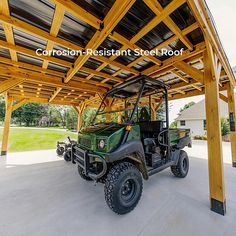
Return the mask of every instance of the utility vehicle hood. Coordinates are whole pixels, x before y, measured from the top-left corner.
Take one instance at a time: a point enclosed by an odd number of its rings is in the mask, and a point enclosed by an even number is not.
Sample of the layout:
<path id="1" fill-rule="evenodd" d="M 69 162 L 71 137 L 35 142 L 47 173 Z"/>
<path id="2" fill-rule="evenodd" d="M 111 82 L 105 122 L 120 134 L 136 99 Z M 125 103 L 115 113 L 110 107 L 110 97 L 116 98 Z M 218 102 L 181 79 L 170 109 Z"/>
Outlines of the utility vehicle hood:
<path id="1" fill-rule="evenodd" d="M 79 133 L 84 134 L 92 134 L 100 136 L 109 136 L 125 126 L 126 125 L 118 124 L 113 124 L 115 123 L 108 124 L 102 123 L 100 124 L 94 125 L 84 129 Z"/>

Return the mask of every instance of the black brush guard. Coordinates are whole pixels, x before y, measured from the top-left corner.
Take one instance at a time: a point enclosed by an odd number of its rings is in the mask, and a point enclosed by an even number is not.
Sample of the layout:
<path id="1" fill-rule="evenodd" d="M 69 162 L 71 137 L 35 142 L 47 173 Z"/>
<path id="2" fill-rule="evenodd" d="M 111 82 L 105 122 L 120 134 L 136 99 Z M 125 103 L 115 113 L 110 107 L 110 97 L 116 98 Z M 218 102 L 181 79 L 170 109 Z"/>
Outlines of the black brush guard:
<path id="1" fill-rule="evenodd" d="M 107 165 L 104 159 L 100 156 L 96 154 L 91 153 L 87 150 L 85 150 L 77 146 L 74 146 L 73 149 L 73 153 L 74 155 L 73 160 L 77 162 L 80 167 L 84 170 L 85 175 L 93 179 L 93 180 L 97 180 L 103 176 L 106 173 L 107 169 Z M 90 167 L 92 163 L 89 161 L 92 159 L 96 159 L 97 157 L 102 164 L 102 171 L 98 172 L 100 173 L 95 173 L 91 172 Z"/>

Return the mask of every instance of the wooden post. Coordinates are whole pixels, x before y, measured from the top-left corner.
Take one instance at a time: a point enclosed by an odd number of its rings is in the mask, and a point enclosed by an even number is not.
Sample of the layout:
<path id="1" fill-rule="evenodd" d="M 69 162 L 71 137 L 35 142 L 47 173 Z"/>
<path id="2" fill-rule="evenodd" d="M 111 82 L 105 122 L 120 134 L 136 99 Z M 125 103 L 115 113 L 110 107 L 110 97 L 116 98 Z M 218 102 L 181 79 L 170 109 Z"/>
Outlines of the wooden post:
<path id="1" fill-rule="evenodd" d="M 108 112 L 112 111 L 112 104 L 113 100 L 111 98 L 107 98 L 105 102 L 106 103 L 106 107 L 105 111 Z M 111 113 L 107 113 L 105 114 L 106 120 L 106 122 L 109 123 L 112 121 L 112 114 Z"/>
<path id="2" fill-rule="evenodd" d="M 73 106 L 76 111 L 78 114 L 77 130 L 79 132 L 82 126 L 83 119 L 82 118 L 83 112 L 85 108 L 85 104 L 83 102 L 80 107 L 74 106 Z"/>
<path id="3" fill-rule="evenodd" d="M 222 141 L 220 124 L 219 103 L 219 91 L 218 78 L 213 78 L 210 58 L 206 52 L 204 54 L 204 60 L 205 68 L 204 73 L 205 91 L 206 113 L 207 132 L 208 154 L 209 183 L 210 193 L 211 210 L 222 215 L 226 214 L 225 186 L 224 185 L 224 174 L 222 152 Z"/>
<path id="4" fill-rule="evenodd" d="M 120 124 L 122 123 L 122 112 L 118 112 L 117 123 Z"/>
<path id="5" fill-rule="evenodd" d="M 77 131 L 79 132 L 82 126 L 83 119 L 82 118 L 83 112 L 80 111 L 78 114 L 78 118 Z"/>
<path id="6" fill-rule="evenodd" d="M 156 111 L 155 104 L 153 103 L 151 103 L 151 120 L 154 121 L 156 120 L 156 114 L 157 112 Z"/>
<path id="7" fill-rule="evenodd" d="M 2 145 L 1 152 L 1 156 L 3 156 L 7 154 L 8 146 L 9 134 L 11 118 L 12 110 L 12 106 L 13 98 L 8 96 L 8 94 L 6 94 L 5 97 L 5 108 L 6 108 L 5 112 L 4 127 L 3 132 Z"/>
<path id="8" fill-rule="evenodd" d="M 229 113 L 230 129 L 230 138 L 231 144 L 232 160 L 232 164 L 236 169 L 236 126 L 235 128 L 236 115 L 235 102 L 234 89 L 233 85 L 230 82 L 230 85 L 227 91 L 228 99 L 228 109 Z"/>

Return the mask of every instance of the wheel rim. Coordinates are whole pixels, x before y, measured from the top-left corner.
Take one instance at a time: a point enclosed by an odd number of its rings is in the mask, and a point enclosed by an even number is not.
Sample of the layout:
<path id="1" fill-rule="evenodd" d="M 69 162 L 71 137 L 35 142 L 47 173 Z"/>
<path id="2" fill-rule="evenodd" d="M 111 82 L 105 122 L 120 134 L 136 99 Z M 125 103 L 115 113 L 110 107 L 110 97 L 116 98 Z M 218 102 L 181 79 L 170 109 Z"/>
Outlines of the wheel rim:
<path id="1" fill-rule="evenodd" d="M 127 180 L 122 184 L 121 191 L 121 199 L 126 203 L 128 203 L 133 200 L 136 194 L 136 183 L 133 179 L 129 179 Z"/>

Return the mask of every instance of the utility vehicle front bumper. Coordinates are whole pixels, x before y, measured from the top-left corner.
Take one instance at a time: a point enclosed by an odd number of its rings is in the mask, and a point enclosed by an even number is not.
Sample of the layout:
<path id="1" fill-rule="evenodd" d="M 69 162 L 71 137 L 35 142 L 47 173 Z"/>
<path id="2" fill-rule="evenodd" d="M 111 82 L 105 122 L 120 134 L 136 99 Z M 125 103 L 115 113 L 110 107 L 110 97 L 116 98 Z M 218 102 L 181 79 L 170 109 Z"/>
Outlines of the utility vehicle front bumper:
<path id="1" fill-rule="evenodd" d="M 92 153 L 87 150 L 81 148 L 77 146 L 74 146 L 73 149 L 74 159 L 83 170 L 85 175 L 90 177 L 95 180 L 96 180 L 100 178 L 105 174 L 107 169 L 107 165 L 104 159 L 104 158 L 99 155 Z M 102 170 L 98 173 L 96 173 L 91 170 L 91 164 L 95 162 L 101 162 L 102 164 Z"/>

